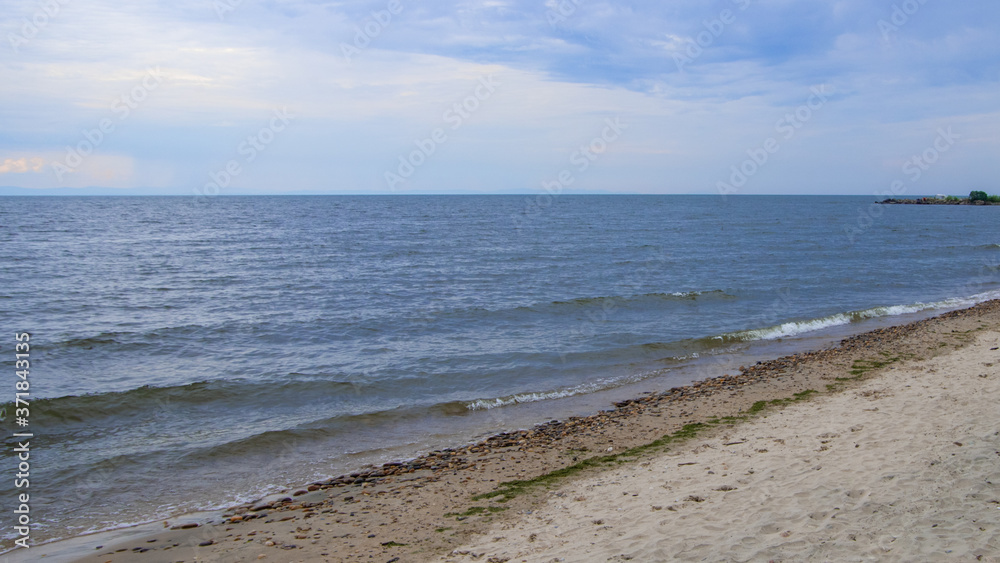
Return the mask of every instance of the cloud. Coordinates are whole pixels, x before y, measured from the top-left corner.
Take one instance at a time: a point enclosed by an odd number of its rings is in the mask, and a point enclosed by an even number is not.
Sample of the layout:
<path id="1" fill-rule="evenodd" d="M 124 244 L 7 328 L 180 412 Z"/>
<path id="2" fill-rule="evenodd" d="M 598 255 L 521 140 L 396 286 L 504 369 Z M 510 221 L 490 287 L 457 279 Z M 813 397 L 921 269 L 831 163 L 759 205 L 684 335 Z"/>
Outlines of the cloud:
<path id="1" fill-rule="evenodd" d="M 85 164 L 62 177 L 72 185 L 167 186 L 186 194 L 239 154 L 241 143 L 261 129 L 275 108 L 288 107 L 296 121 L 234 181 L 234 188 L 260 191 L 303 190 L 377 191 L 386 187 L 381 174 L 437 128 L 444 126 L 449 138 L 409 182 L 423 190 L 461 191 L 465 185 L 498 190 L 534 189 L 609 117 L 621 117 L 632 129 L 575 184 L 583 189 L 704 192 L 754 145 L 773 133 L 774 123 L 803 103 L 812 86 L 827 85 L 832 99 L 747 191 L 846 190 L 869 194 L 883 162 L 907 157 L 910 142 L 945 124 L 961 124 L 967 139 L 982 139 L 976 150 L 959 147 L 948 158 L 965 158 L 966 175 L 991 178 L 991 159 L 973 156 L 1000 149 L 993 130 L 1000 108 L 995 92 L 1000 84 L 1000 39 L 989 25 L 1000 16 L 1000 4 L 928 1 L 900 16 L 889 3 L 854 0 L 795 2 L 788 0 L 692 0 L 617 2 L 597 0 L 447 0 L 425 4 L 407 0 L 227 2 L 234 9 L 221 15 L 205 0 L 126 3 L 95 0 L 85 3 L 68 2 L 36 33 L 0 58 L 0 143 L 5 181 L 36 188 L 57 185 L 57 175 L 17 173 L 23 168 L 40 173 L 31 159 L 46 154 L 45 162 L 66 161 L 67 150 L 89 151 L 85 142 L 104 131 Z M 457 131 L 449 129 L 444 112 L 468 96 L 481 76 L 494 75 L 499 89 Z M 38 6 L 20 2 L 0 16 L 0 37 L 19 34 Z M 134 96 L 149 68 L 159 68 L 164 82 L 138 98 Z M 830 179 L 825 186 L 810 180 L 809 173 Z M 677 55 L 691 56 L 690 62 L 678 69 Z M 136 103 L 123 112 L 122 97 Z"/>
<path id="2" fill-rule="evenodd" d="M 6 158 L 0 165 L 0 174 L 16 173 L 21 174 L 31 172 L 36 173 L 42 171 L 44 164 L 44 160 L 39 157 L 35 157 L 29 158 L 23 157 L 18 159 Z"/>

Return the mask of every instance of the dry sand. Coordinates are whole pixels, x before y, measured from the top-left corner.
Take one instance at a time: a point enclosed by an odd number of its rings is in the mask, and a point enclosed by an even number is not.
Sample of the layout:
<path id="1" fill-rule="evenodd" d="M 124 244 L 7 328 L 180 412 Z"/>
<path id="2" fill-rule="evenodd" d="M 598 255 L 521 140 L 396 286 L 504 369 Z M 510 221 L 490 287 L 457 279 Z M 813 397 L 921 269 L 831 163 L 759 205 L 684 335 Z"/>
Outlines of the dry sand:
<path id="1" fill-rule="evenodd" d="M 580 480 L 552 492 L 543 506 L 513 521 L 502 523 L 440 561 L 594 562 L 599 561 L 997 561 L 1000 554 L 1000 380 L 1000 332 L 981 332 L 974 343 L 957 352 L 929 360 L 901 362 L 849 391 L 786 407 L 644 461 Z"/>
<path id="2" fill-rule="evenodd" d="M 994 560 L 1000 550 L 997 527 L 1000 469 L 997 412 L 1000 354 L 1000 300 L 972 308 L 848 338 L 836 348 L 798 354 L 743 368 L 736 375 L 707 373 L 705 382 L 621 403 L 614 409 L 493 437 L 488 440 L 314 484 L 217 515 L 185 518 L 13 552 L 7 561 L 58 561 L 170 563 L 181 561 L 379 562 L 466 561 L 575 561 L 700 559 L 712 561 L 781 560 Z M 504 481 L 535 479 L 594 457 L 620 454 L 691 425 L 727 415 L 749 418 L 740 424 L 717 423 L 689 440 L 650 450 L 620 466 L 621 458 L 548 483 L 559 488 L 534 487 L 513 499 L 473 499 L 474 495 L 499 491 Z M 756 402 L 786 399 L 806 390 L 818 391 L 806 401 L 745 417 Z M 856 380 L 850 370 L 858 365 L 872 367 Z"/>

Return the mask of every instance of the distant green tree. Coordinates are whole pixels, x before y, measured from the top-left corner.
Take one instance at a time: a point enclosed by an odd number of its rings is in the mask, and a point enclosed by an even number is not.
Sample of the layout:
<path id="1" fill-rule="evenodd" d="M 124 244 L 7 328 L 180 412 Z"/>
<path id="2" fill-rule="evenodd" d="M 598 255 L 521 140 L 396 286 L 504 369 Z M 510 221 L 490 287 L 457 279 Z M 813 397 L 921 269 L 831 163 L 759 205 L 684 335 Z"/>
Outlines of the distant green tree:
<path id="1" fill-rule="evenodd" d="M 970 201 L 988 201 L 989 197 L 987 193 L 983 191 L 971 191 L 969 197 Z"/>

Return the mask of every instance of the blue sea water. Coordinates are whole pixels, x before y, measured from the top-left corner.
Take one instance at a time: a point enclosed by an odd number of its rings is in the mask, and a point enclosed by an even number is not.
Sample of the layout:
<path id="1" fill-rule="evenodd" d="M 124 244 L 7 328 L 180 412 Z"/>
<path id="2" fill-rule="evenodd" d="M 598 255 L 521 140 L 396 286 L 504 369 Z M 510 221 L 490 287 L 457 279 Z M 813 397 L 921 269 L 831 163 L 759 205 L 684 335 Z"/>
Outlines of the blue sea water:
<path id="1" fill-rule="evenodd" d="M 815 345 L 817 340 L 967 305 L 1000 295 L 1000 210 L 990 206 L 872 206 L 872 197 L 732 196 L 562 196 L 222 197 L 200 202 L 184 197 L 0 198 L 1 310 L 6 402 L 14 395 L 13 352 L 15 330 L 31 332 L 31 492 L 35 542 L 222 506 L 359 467 L 469 440 L 476 436 L 608 406 L 608 401 L 716 375 L 750 356 Z M 13 405 L 6 403 L 5 452 L 15 447 Z M 0 499 L 15 499 L 13 479 L 0 479 Z M 17 462 L 8 454 L 0 464 L 11 477 Z M 11 530 L 10 511 L 0 515 Z"/>

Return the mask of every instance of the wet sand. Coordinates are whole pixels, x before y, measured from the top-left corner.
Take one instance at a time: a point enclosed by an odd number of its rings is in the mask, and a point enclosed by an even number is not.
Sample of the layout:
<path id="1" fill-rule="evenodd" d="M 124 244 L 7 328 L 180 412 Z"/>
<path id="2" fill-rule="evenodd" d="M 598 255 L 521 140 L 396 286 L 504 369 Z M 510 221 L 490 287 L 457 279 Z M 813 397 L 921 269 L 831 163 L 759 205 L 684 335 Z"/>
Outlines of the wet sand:
<path id="1" fill-rule="evenodd" d="M 973 515 L 955 522 L 962 510 L 971 514 L 1000 495 L 991 485 L 955 477 L 950 481 L 906 468 L 917 461 L 942 472 L 953 466 L 929 462 L 972 455 L 957 468 L 990 471 L 1000 460 L 985 464 L 994 409 L 982 413 L 986 396 L 996 406 L 994 389 L 1000 374 L 991 364 L 1000 358 L 994 348 L 1000 331 L 1000 300 L 972 308 L 848 338 L 835 348 L 793 355 L 743 368 L 740 372 L 624 402 L 607 411 L 501 435 L 474 444 L 317 483 L 229 511 L 212 522 L 177 520 L 138 530 L 126 537 L 120 533 L 31 548 L 31 560 L 101 561 L 447 561 L 496 560 L 528 561 L 651 560 L 678 556 L 727 560 L 840 558 L 841 553 L 815 547 L 848 541 L 863 547 L 848 553 L 856 560 L 904 558 L 892 531 L 937 523 L 910 543 L 918 549 L 991 557 L 999 548 L 996 527 L 969 525 Z M 866 513 L 876 506 L 900 506 L 893 494 L 918 503 L 879 530 L 882 512 Z M 915 440 L 941 426 L 961 436 Z M 952 496 L 959 504 L 936 509 L 925 506 Z M 881 417 L 906 424 L 885 434 Z M 884 487 L 883 477 L 906 474 L 892 487 Z M 841 484 L 832 481 L 856 472 L 860 481 Z M 838 511 L 855 515 L 840 526 Z M 932 390 L 911 397 L 911 390 L 922 386 Z M 694 437 L 662 441 L 680 432 Z M 849 449 L 837 462 L 825 460 Z M 25 555 L 12 552 L 11 562 Z"/>

